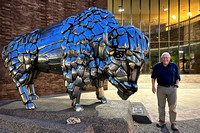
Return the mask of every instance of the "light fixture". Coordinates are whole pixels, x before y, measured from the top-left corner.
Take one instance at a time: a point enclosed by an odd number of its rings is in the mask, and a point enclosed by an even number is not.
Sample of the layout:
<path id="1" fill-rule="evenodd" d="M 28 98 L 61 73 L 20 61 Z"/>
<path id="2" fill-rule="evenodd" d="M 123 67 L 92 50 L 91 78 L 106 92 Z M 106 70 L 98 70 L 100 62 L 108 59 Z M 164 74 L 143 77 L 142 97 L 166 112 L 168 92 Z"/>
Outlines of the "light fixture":
<path id="1" fill-rule="evenodd" d="M 171 18 L 176 19 L 176 16 L 174 15 L 171 16 L 173 17 Z"/>
<path id="2" fill-rule="evenodd" d="M 179 51 L 179 53 L 184 53 L 184 51 Z"/>
<path id="3" fill-rule="evenodd" d="M 124 10 L 125 9 L 121 8 L 117 11 L 122 12 L 124 12 Z"/>
<path id="4" fill-rule="evenodd" d="M 192 16 L 192 13 L 190 12 L 187 13 L 189 14 L 187 15 Z"/>
<path id="5" fill-rule="evenodd" d="M 168 11 L 168 8 L 164 8 L 164 11 Z"/>

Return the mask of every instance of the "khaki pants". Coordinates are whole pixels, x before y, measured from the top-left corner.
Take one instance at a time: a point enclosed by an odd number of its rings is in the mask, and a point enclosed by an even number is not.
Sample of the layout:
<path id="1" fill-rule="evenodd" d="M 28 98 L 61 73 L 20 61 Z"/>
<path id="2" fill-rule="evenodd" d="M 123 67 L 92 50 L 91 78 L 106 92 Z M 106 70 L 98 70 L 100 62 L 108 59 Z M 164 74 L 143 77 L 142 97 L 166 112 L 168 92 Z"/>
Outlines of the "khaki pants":
<path id="1" fill-rule="evenodd" d="M 165 110 L 166 98 L 168 102 L 169 110 L 170 122 L 172 123 L 176 122 L 176 116 L 177 112 L 176 114 L 177 97 L 177 88 L 176 90 L 173 86 L 169 87 L 165 87 L 158 85 L 157 88 L 157 95 L 158 103 L 159 119 L 161 121 L 165 121 Z"/>

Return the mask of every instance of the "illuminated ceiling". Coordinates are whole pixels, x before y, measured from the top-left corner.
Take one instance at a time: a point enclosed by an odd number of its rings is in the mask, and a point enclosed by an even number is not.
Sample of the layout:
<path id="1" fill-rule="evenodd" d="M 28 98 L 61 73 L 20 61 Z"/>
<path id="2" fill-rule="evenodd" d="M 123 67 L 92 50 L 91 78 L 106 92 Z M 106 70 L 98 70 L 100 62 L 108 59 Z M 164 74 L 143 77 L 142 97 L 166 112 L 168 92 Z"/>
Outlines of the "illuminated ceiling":
<path id="1" fill-rule="evenodd" d="M 200 0 L 190 0 L 190 4 L 191 8 L 189 13 L 189 4 L 188 0 L 180 0 L 180 21 L 189 20 L 189 14 L 191 18 L 195 16 L 200 14 Z M 163 24 L 167 25 L 168 23 L 168 0 L 160 0 L 160 23 Z M 170 25 L 178 22 L 178 0 L 171 0 L 170 3 Z M 148 24 L 149 22 L 149 0 L 141 0 L 141 20 L 144 22 L 142 23 Z M 157 25 L 158 23 L 158 0 L 151 0 L 151 24 L 153 25 Z M 133 23 L 135 23 L 135 24 L 139 22 L 139 14 L 140 4 L 140 0 L 132 0 L 132 15 Z M 130 20 L 130 11 L 130 0 L 123 0 L 123 10 L 124 8 L 123 15 L 123 20 L 131 21 Z M 121 0 L 114 0 L 114 16 L 115 14 L 117 20 L 121 20 L 121 12 L 117 11 L 121 8 Z M 112 0 L 108 0 L 108 11 L 109 9 L 112 13 Z"/>

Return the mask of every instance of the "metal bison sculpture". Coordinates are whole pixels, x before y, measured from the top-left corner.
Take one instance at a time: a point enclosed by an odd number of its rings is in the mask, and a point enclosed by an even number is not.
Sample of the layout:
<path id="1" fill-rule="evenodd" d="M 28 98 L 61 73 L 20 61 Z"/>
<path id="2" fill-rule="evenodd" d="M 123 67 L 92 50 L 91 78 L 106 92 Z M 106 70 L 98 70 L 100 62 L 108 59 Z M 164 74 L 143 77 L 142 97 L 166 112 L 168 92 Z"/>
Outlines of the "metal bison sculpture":
<path id="1" fill-rule="evenodd" d="M 115 19 L 114 15 L 108 11 L 93 7 L 92 7 L 87 10 L 83 11 L 79 15 L 71 16 L 61 22 L 42 30 L 37 29 L 27 34 L 22 35 L 16 38 L 6 46 L 4 48 L 2 52 L 2 57 L 5 62 L 5 66 L 9 68 L 10 75 L 15 83 L 18 90 L 21 96 L 22 102 L 26 105 L 26 109 L 35 109 L 36 107 L 32 100 L 38 98 L 34 90 L 34 81 L 40 72 L 62 74 L 67 91 L 72 101 L 72 105 L 76 111 L 80 111 L 84 109 L 79 105 L 81 93 L 90 82 L 97 89 L 96 93 L 97 97 L 102 103 L 106 103 L 107 101 L 104 95 L 103 87 L 105 79 L 108 79 L 118 90 L 118 94 L 122 99 L 126 100 L 129 96 L 137 91 L 137 81 L 144 62 L 144 56 L 148 53 L 149 43 L 148 38 L 144 35 L 134 26 L 120 26 Z"/>

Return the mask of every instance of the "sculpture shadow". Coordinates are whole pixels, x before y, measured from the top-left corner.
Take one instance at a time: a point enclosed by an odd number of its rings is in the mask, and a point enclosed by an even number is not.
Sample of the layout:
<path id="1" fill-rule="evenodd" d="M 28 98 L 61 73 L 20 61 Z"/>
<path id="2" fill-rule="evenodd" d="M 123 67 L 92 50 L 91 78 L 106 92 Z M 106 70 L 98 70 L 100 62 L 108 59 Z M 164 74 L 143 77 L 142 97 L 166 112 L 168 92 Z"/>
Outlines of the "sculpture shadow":
<path id="1" fill-rule="evenodd" d="M 159 128 L 161 128 L 161 132 L 164 133 L 170 133 L 170 131 L 167 127 L 166 125 L 163 126 Z M 179 131 L 173 131 L 173 133 L 179 133 Z"/>
<path id="2" fill-rule="evenodd" d="M 69 108 L 58 111 L 58 112 L 62 113 L 66 113 L 67 112 L 71 114 L 78 115 L 79 117 L 79 115 L 83 116 L 87 116 L 88 115 L 86 114 L 91 115 L 91 113 L 96 116 L 98 116 L 98 111 L 96 111 L 96 108 L 97 106 L 103 104 L 99 101 L 95 102 L 94 102 L 90 104 L 84 105 L 85 104 L 81 105 L 84 109 L 84 111 L 76 112 L 73 108 L 72 106 Z"/>

